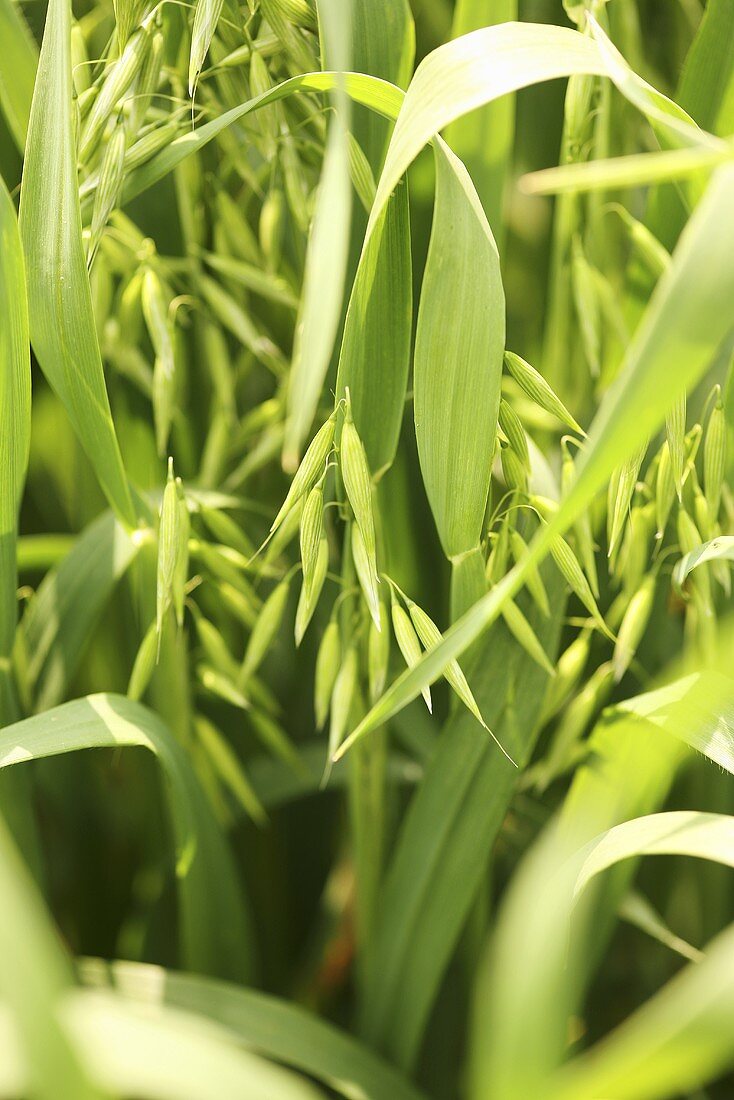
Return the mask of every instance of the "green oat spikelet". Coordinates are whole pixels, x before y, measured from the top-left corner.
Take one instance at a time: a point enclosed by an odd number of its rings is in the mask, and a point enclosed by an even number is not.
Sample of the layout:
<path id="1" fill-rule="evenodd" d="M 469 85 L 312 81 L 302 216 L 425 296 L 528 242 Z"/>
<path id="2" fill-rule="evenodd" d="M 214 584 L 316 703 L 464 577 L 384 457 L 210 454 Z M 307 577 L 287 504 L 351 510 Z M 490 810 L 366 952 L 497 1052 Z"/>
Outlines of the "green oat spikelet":
<path id="1" fill-rule="evenodd" d="M 542 615 L 546 618 L 550 615 L 550 607 L 546 590 L 539 571 L 537 567 L 533 566 L 528 570 L 525 586 Z M 516 563 L 523 562 L 529 551 L 527 544 L 517 529 L 512 529 L 509 534 L 510 546 L 513 558 Z"/>
<path id="2" fill-rule="evenodd" d="M 704 489 L 710 525 L 715 523 L 719 513 L 722 489 L 725 479 L 727 455 L 727 427 L 720 387 L 717 387 L 714 404 L 710 414 L 704 440 Z"/>
<path id="3" fill-rule="evenodd" d="M 372 485 L 365 450 L 353 421 L 348 390 L 346 400 L 346 414 L 342 430 L 340 444 L 340 467 L 348 500 L 363 539 L 365 551 L 371 563 L 373 571 L 377 575 L 376 558 L 376 545 L 372 498 Z"/>
<path id="4" fill-rule="evenodd" d="M 506 437 L 512 449 L 526 470 L 530 471 L 530 461 L 527 440 L 523 426 L 518 415 L 506 399 L 502 398 L 500 401 L 498 417 L 500 426 Z"/>
<path id="5" fill-rule="evenodd" d="M 444 677 L 462 702 L 482 726 L 490 732 L 482 716 L 473 694 L 458 661 L 452 660 L 443 673 Z M 431 648 L 440 642 L 443 636 L 438 627 L 428 614 L 413 601 L 408 598 L 407 605 L 410 618 L 420 641 L 425 649 Z"/>
<path id="6" fill-rule="evenodd" d="M 379 579 L 375 570 L 373 561 L 367 552 L 361 530 L 357 523 L 352 523 L 351 528 L 351 553 L 357 575 L 371 618 L 378 632 L 382 628 L 378 590 Z"/>
<path id="7" fill-rule="evenodd" d="M 417 633 L 408 614 L 395 597 L 394 593 L 391 593 L 391 615 L 393 630 L 398 646 L 407 666 L 411 668 L 417 663 L 421 655 L 421 648 Z M 422 690 L 421 694 L 430 713 L 432 713 L 432 705 L 430 687 L 426 686 Z"/>
<path id="8" fill-rule="evenodd" d="M 511 634 L 535 663 L 552 677 L 556 676 L 556 670 L 542 646 L 531 625 L 515 601 L 510 598 L 503 607 L 502 616 Z"/>
<path id="9" fill-rule="evenodd" d="M 654 602 L 656 578 L 654 574 L 649 574 L 642 582 L 630 601 L 619 628 L 612 661 L 615 681 L 620 682 L 631 663 L 649 622 Z"/>
<path id="10" fill-rule="evenodd" d="M 505 351 L 505 363 L 511 375 L 520 387 L 531 400 L 541 408 L 550 413 L 568 427 L 582 436 L 586 434 L 578 423 L 542 375 L 522 358 L 514 353 Z"/>
<path id="11" fill-rule="evenodd" d="M 323 531 L 323 493 L 320 485 L 316 485 L 310 491 L 306 499 L 301 518 L 299 539 L 304 589 L 308 600 L 313 590 L 317 572 L 319 554 Z"/>
<path id="12" fill-rule="evenodd" d="M 322 788 L 328 782 L 333 758 L 343 740 L 349 726 L 350 713 L 358 690 L 359 660 L 356 646 L 350 645 L 347 650 L 335 680 L 330 706 L 330 723 L 327 760 L 322 783 Z"/>
<path id="13" fill-rule="evenodd" d="M 239 683 L 244 686 L 262 662 L 279 631 L 287 605 L 290 589 L 290 578 L 285 578 L 273 590 L 263 605 L 249 639 L 239 677 Z"/>
<path id="14" fill-rule="evenodd" d="M 308 584 L 304 574 L 296 615 L 294 632 L 296 646 L 299 646 L 310 622 L 319 600 L 328 569 L 329 555 L 328 541 L 325 535 L 322 535 L 318 546 L 313 575 Z"/>
<path id="15" fill-rule="evenodd" d="M 387 610 L 383 601 L 380 602 L 380 615 L 381 629 L 378 630 L 374 619 L 370 618 L 368 638 L 368 679 L 370 702 L 374 704 L 381 695 L 387 682 L 391 645 L 391 633 L 389 628 L 385 625 L 388 619 Z"/>
<path id="16" fill-rule="evenodd" d="M 614 642 L 615 638 L 607 626 L 601 614 L 588 581 L 568 542 L 561 535 L 553 535 L 550 544 L 550 552 L 559 570 L 569 586 L 589 612 L 593 620 L 602 633 Z"/>
<path id="17" fill-rule="evenodd" d="M 317 432 L 305 453 L 294 476 L 285 499 L 270 528 L 271 534 L 277 529 L 300 498 L 307 493 L 323 473 L 333 444 L 337 415 L 335 411 Z"/>
<path id="18" fill-rule="evenodd" d="M 174 590 L 180 578 L 180 561 L 186 551 L 181 541 L 188 536 L 181 523 L 182 515 L 179 498 L 179 489 L 173 470 L 173 461 L 170 457 L 168 467 L 168 475 L 161 506 L 159 530 L 157 570 L 156 627 L 160 646 L 160 640 L 164 616 L 174 600 Z"/>
<path id="19" fill-rule="evenodd" d="M 329 712 L 334 685 L 341 665 L 341 655 L 342 651 L 339 626 L 336 618 L 332 618 L 326 628 L 320 642 L 315 665 L 314 696 L 315 723 L 317 729 L 322 730 Z"/>

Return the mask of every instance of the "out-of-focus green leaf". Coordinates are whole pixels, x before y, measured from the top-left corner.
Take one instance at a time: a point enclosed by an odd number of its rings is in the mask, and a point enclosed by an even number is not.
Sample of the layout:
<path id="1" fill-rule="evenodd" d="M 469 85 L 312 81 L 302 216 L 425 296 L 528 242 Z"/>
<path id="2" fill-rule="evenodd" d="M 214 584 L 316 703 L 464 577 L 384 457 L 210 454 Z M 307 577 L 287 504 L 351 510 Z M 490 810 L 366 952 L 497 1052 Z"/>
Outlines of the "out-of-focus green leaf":
<path id="1" fill-rule="evenodd" d="M 694 550 L 684 555 L 676 564 L 674 574 L 674 581 L 677 587 L 681 587 L 690 573 L 699 566 L 709 561 L 720 560 L 734 560 L 734 536 L 720 536 L 703 544 Z"/>
<path id="2" fill-rule="evenodd" d="M 115 586 L 134 560 L 144 541 L 140 534 L 130 535 L 111 513 L 107 512 L 94 521 L 81 535 L 59 565 L 47 574 L 29 604 L 21 623 L 27 657 L 27 675 L 36 710 L 44 710 L 59 703 L 63 698 L 94 627 Z"/>
<path id="3" fill-rule="evenodd" d="M 23 151 L 26 138 L 38 58 L 38 49 L 17 3 L 13 0 L 0 0 L 0 42 L 4 43 L 0 59 L 0 107 L 19 151 Z"/>
<path id="4" fill-rule="evenodd" d="M 247 1048 L 317 1079 L 347 1098 L 359 1096 L 367 1100 L 419 1100 L 420 1093 L 399 1074 L 356 1040 L 297 1006 L 265 994 L 233 985 L 135 963 L 119 962 L 109 965 L 97 960 L 82 960 L 81 977 L 88 985 L 105 986 L 111 984 L 125 996 L 145 1004 L 164 1004 L 206 1017 L 230 1032 L 232 1038 Z"/>
<path id="5" fill-rule="evenodd" d="M 180 928 L 182 958 L 191 969 L 218 975 L 246 977 L 252 961 L 248 917 L 230 852 L 183 748 L 158 717 L 142 705 L 122 696 L 99 694 L 70 702 L 0 730 L 0 767 L 8 767 L 31 760 L 92 748 L 142 747 L 153 753 L 159 762 L 166 780 L 165 789 L 169 804 L 176 845 L 176 867 L 181 905 Z"/>
<path id="6" fill-rule="evenodd" d="M 706 1082 L 716 1078 L 732 1065 L 734 1048 L 729 1040 L 734 1023 L 734 926 L 730 926 L 709 945 L 702 960 L 687 967 L 635 1013 L 608 1036 L 559 1072 L 556 1079 L 548 1082 L 546 1095 L 553 1100 L 586 1100 L 591 1096 L 608 1096 L 620 1100 L 662 1100 L 677 1093 L 698 1089 Z"/>
<path id="7" fill-rule="evenodd" d="M 503 238 L 505 223 L 503 217 L 503 200 L 508 178 L 514 137 L 515 105 L 513 96 L 506 96 L 454 122 L 447 130 L 446 139 L 451 148 L 465 164 L 475 186 L 501 254 L 503 254 Z M 456 38 L 486 26 L 518 20 L 518 0 L 458 0 L 454 10 L 452 37 Z"/>
<path id="8" fill-rule="evenodd" d="M 0 724 L 12 716 L 8 663 L 11 654 L 17 618 L 17 584 L 16 547 L 18 512 L 25 479 L 30 441 L 31 374 L 24 264 L 15 210 L 4 183 L 0 177 L 0 469 L 2 479 L 0 483 L 0 666 Z"/>
<path id="9" fill-rule="evenodd" d="M 59 998 L 72 981 L 71 966 L 49 922 L 42 902 L 14 846 L 4 821 L 0 818 L 0 890 L 4 901 L 0 924 L 0 999 L 10 1017 L 7 1038 L 0 1031 L 0 1089 L 5 1097 L 29 1093 L 40 1100 L 94 1100 L 101 1095 L 89 1082 L 57 1012 Z"/>

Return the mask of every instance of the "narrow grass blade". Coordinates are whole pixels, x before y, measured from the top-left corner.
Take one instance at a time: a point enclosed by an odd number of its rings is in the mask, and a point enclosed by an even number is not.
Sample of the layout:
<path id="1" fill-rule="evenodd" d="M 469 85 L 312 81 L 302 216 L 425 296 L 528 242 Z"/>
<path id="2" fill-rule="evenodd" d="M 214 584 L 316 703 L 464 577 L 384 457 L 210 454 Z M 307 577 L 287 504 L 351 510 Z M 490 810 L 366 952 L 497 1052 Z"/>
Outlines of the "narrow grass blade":
<path id="1" fill-rule="evenodd" d="M 609 76 L 622 94 L 651 119 L 675 132 L 683 143 L 725 149 L 724 144 L 697 128 L 683 111 L 632 72 L 596 23 L 593 38 L 569 29 L 526 23 L 506 23 L 471 32 L 434 50 L 421 62 L 411 83 L 397 121 L 378 186 L 368 229 L 368 236 L 396 184 L 423 147 L 443 128 L 475 109 L 529 85 L 574 74 Z"/>
<path id="2" fill-rule="evenodd" d="M 355 103 L 360 103 L 388 119 L 395 120 L 405 96 L 402 91 L 387 81 L 361 73 L 343 73 L 313 72 L 293 77 L 229 110 L 194 130 L 182 135 L 131 174 L 126 180 L 121 199 L 122 205 L 167 175 L 188 156 L 204 147 L 226 129 L 255 111 L 302 91 L 333 91 L 338 85 Z M 91 210 L 91 195 L 85 200 Z M 83 208 L 86 217 L 86 204 Z"/>
<path id="3" fill-rule="evenodd" d="M 143 539 L 131 537 L 108 511 L 91 524 L 56 568 L 47 574 L 28 606 L 21 623 L 28 660 L 28 675 L 36 710 L 44 710 L 60 702 L 65 694 L 95 625 L 115 586 L 134 560 L 143 544 Z"/>
<path id="4" fill-rule="evenodd" d="M 331 123 L 307 251 L 302 301 L 297 322 L 293 361 L 289 380 L 286 427 L 283 452 L 283 466 L 292 473 L 297 468 L 304 442 L 310 430 L 328 369 L 340 319 L 347 265 L 352 193 L 349 171 L 348 132 L 349 123 L 348 99 L 337 81 L 335 98 L 336 112 Z M 343 72 L 349 68 L 350 3 L 338 5 L 336 0 L 319 0 L 319 18 L 328 58 Z"/>
<path id="5" fill-rule="evenodd" d="M 581 863 L 573 889 L 574 900 L 578 897 L 594 877 L 623 860 L 643 855 L 684 855 L 710 860 L 734 867 L 734 817 L 722 814 L 687 811 L 673 811 L 665 813 L 656 813 L 621 823 L 589 842 L 580 857 Z"/>
<path id="6" fill-rule="evenodd" d="M 93 317 L 91 296 L 82 242 L 72 118 L 72 90 L 70 44 L 70 6 L 68 0 L 50 0 L 32 106 L 21 189 L 20 226 L 28 273 L 28 297 L 31 339 L 41 367 L 63 403 L 112 508 L 123 522 L 134 527 L 136 518 L 111 415 Z"/>
<path id="7" fill-rule="evenodd" d="M 404 1068 L 414 1065 L 430 1010 L 486 870 L 487 860 L 506 815 L 520 772 L 482 732 L 473 716 L 462 708 L 449 720 L 427 764 L 426 772 L 402 824 L 385 880 L 362 1016 L 364 1035 Z M 466 669 L 479 709 L 486 722 L 522 769 L 528 762 L 538 734 L 537 723 L 548 677 L 501 626 L 482 642 L 474 666 Z M 526 613 L 544 649 L 552 655 L 557 647 L 565 604 L 561 581 L 554 569 L 543 572 L 552 612 L 549 619 L 532 607 Z"/>

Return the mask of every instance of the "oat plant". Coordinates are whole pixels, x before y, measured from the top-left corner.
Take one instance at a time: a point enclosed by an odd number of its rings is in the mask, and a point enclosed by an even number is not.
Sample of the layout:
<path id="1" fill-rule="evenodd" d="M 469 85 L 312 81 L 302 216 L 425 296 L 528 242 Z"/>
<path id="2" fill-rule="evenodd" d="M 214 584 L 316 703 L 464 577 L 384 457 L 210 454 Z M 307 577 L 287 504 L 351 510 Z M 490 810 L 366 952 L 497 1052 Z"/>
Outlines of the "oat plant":
<path id="1" fill-rule="evenodd" d="M 0 1096 L 22 1100 L 300 1100 L 338 1095 L 351 1100 L 723 1100 L 734 1091 L 734 606 L 734 2 L 726 0 L 162 0 L 0 0 Z"/>

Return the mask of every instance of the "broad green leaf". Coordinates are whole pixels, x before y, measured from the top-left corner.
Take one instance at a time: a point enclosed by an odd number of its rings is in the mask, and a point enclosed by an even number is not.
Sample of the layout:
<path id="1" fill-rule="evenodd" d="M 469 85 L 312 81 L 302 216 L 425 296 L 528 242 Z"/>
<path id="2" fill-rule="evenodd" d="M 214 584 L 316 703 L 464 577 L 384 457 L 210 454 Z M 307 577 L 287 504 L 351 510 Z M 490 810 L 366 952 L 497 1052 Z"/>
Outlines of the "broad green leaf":
<path id="1" fill-rule="evenodd" d="M 489 488 L 499 402 L 505 334 L 505 303 L 497 250 L 492 233 L 466 169 L 443 143 L 435 144 L 436 196 L 430 243 L 421 292 L 414 361 L 414 412 L 417 444 L 423 478 L 444 551 L 449 558 L 461 556 L 479 544 Z"/>
<path id="2" fill-rule="evenodd" d="M 352 0 L 352 66 L 355 71 L 384 79 L 401 88 L 405 88 L 412 74 L 415 51 L 415 32 L 413 18 L 408 0 Z M 381 166 L 388 134 L 388 125 L 371 111 L 356 113 L 352 123 L 354 134 L 362 147 L 374 172 L 378 171 Z"/>
<path id="3" fill-rule="evenodd" d="M 366 1037 L 405 1068 L 414 1065 L 431 1007 L 486 870 L 492 849 L 513 796 L 520 772 L 501 754 L 472 716 L 462 709 L 449 721 L 427 763 L 425 775 L 412 800 L 399 834 L 382 893 L 374 951 L 365 992 L 361 1027 Z M 514 641 L 504 625 L 499 623 L 481 644 L 473 669 L 467 668 L 470 684 L 485 720 L 521 768 L 528 762 L 538 733 L 537 722 L 548 677 Z M 551 654 L 556 650 L 565 603 L 558 573 L 549 569 L 546 580 L 552 612 L 546 619 L 534 607 L 526 612 L 541 642 Z"/>
<path id="4" fill-rule="evenodd" d="M 711 0 L 706 6 L 691 47 L 687 55 L 675 96 L 676 100 L 699 124 L 715 134 L 726 137 L 734 131 L 734 6 L 731 0 Z M 660 187 L 650 197 L 646 222 L 652 231 L 668 248 L 672 248 L 685 222 L 686 211 L 679 190 L 669 187 Z"/>
<path id="5" fill-rule="evenodd" d="M 675 98 L 699 124 L 714 133 L 724 136 L 732 133 L 734 127 L 734 0 L 709 0 L 684 65 Z"/>
<path id="6" fill-rule="evenodd" d="M 0 1090 L 6 1095 L 26 1094 L 25 1086 L 13 1091 L 13 1077 L 17 1076 L 27 1083 L 29 1093 L 41 1100 L 93 1100 L 101 1094 L 89 1084 L 66 1030 L 57 1015 L 58 1000 L 73 980 L 71 966 L 49 921 L 42 901 L 13 843 L 4 821 L 0 818 L 0 889 L 3 900 L 3 911 L 0 923 L 0 1006 L 9 1009 L 12 1028 L 7 1040 L 0 1034 Z M 3 1079 L 9 1069 L 11 1076 L 10 1089 L 5 1092 Z M 19 1048 L 15 1058 L 12 1046 L 17 1044 Z"/>
<path id="7" fill-rule="evenodd" d="M 708 561 L 719 560 L 734 561 L 734 536 L 720 536 L 705 543 L 682 557 L 676 564 L 674 572 L 674 583 L 680 589 L 688 576 L 694 569 Z"/>
<path id="8" fill-rule="evenodd" d="M 475 186 L 501 254 L 503 254 L 503 237 L 505 226 L 503 215 L 503 202 L 512 156 L 515 122 L 515 105 L 513 97 L 507 96 L 475 111 L 453 123 L 445 135 L 449 145 L 466 166 Z M 459 0 L 455 6 L 451 37 L 456 38 L 485 26 L 518 20 L 518 0 Z"/>
<path id="9" fill-rule="evenodd" d="M 183 748 L 157 716 L 140 704 L 114 694 L 100 694 L 78 699 L 0 730 L 0 767 L 8 767 L 31 760 L 92 748 L 143 747 L 154 754 L 162 768 L 176 846 L 176 869 L 180 900 L 180 933 L 182 957 L 189 968 L 207 973 L 245 977 L 251 961 L 248 919 L 235 868 L 227 845 Z"/>
<path id="10" fill-rule="evenodd" d="M 97 622 L 117 583 L 126 572 L 146 540 L 142 531 L 131 536 L 112 514 L 107 512 L 94 521 L 80 536 L 58 566 L 47 574 L 29 604 L 21 623 L 27 655 L 27 675 L 36 710 L 44 710 L 59 703 L 63 698 Z"/>
<path id="11" fill-rule="evenodd" d="M 0 468 L 2 475 L 0 486 L 0 665 L 0 723 L 7 721 L 12 712 L 8 696 L 10 689 L 7 679 L 9 674 L 5 664 L 11 655 L 17 618 L 17 587 L 16 549 L 18 514 L 27 468 L 30 438 L 31 374 L 24 264 L 15 210 L 4 183 L 0 177 Z"/>
<path id="12" fill-rule="evenodd" d="M 365 447 L 371 471 L 378 477 L 391 465 L 397 448 L 403 417 L 410 356 L 412 313 L 412 273 L 407 180 L 398 185 L 362 255 L 354 282 L 347 312 L 339 362 L 336 397 L 338 401 L 349 387 L 354 420 Z"/>
<path id="13" fill-rule="evenodd" d="M 19 151 L 23 152 L 25 144 L 38 59 L 38 50 L 16 0 L 0 0 L 0 42 L 4 43 L 0 60 L 0 107 Z"/>
<path id="14" fill-rule="evenodd" d="M 334 101 L 336 110 L 331 122 L 307 249 L 301 304 L 297 321 L 293 357 L 288 387 L 286 427 L 283 450 L 283 466 L 291 473 L 297 469 L 303 446 L 311 428 L 328 369 L 340 320 L 347 265 L 352 194 L 348 153 L 349 101 L 337 80 Z M 349 69 L 349 37 L 352 0 L 319 0 L 319 14 L 324 56 L 341 71 Z"/>
<path id="15" fill-rule="evenodd" d="M 548 1100 L 586 1100 L 591 1096 L 612 1096 L 617 1100 L 659 1100 L 686 1092 L 693 1092 L 728 1069 L 734 1057 L 730 1031 L 734 1025 L 734 926 L 730 926 L 709 945 L 702 960 L 687 967 L 613 1032 L 563 1069 L 547 1085 Z"/>
<path id="16" fill-rule="evenodd" d="M 88 985 L 103 986 L 111 985 L 127 997 L 151 1005 L 164 1004 L 207 1018 L 224 1028 L 244 1047 L 317 1079 L 347 1098 L 359 1096 L 367 1100 L 418 1100 L 420 1093 L 393 1069 L 356 1040 L 298 1006 L 260 992 L 143 964 L 117 962 L 110 965 L 98 960 L 82 960 L 81 977 Z M 323 770 L 323 748 L 320 763 Z"/>
<path id="17" fill-rule="evenodd" d="M 90 289 L 82 243 L 73 127 L 69 0 L 50 0 L 30 118 L 20 202 L 20 226 L 28 275 L 28 298 L 31 340 L 41 367 L 63 403 L 111 506 L 121 520 L 134 527 L 136 518 L 111 415 L 95 328 Z"/>
<path id="18" fill-rule="evenodd" d="M 458 657 L 498 616 L 505 600 L 515 595 L 533 564 L 544 556 L 554 535 L 568 528 L 593 499 L 614 470 L 660 427 L 667 410 L 679 395 L 692 387 L 705 371 L 732 327 L 728 304 L 734 295 L 734 264 L 729 236 L 720 227 L 734 224 L 734 168 L 719 169 L 681 237 L 668 270 L 662 276 L 626 354 L 619 375 L 603 399 L 577 469 L 577 477 L 551 523 L 544 527 L 531 545 L 529 555 L 445 633 L 443 642 L 425 654 L 417 665 L 401 674 L 340 748 L 340 756 L 360 737 L 381 725 L 415 697 L 440 674 L 450 659 Z"/>
<path id="19" fill-rule="evenodd" d="M 680 108 L 633 73 L 596 23 L 593 38 L 565 28 L 528 23 L 505 23 L 469 33 L 432 51 L 418 66 L 397 120 L 377 190 L 368 228 L 368 236 L 398 180 L 434 135 L 469 112 L 528 85 L 574 74 L 608 76 L 626 98 L 660 126 L 669 128 L 684 143 L 722 148 L 724 143 L 697 129 Z"/>

